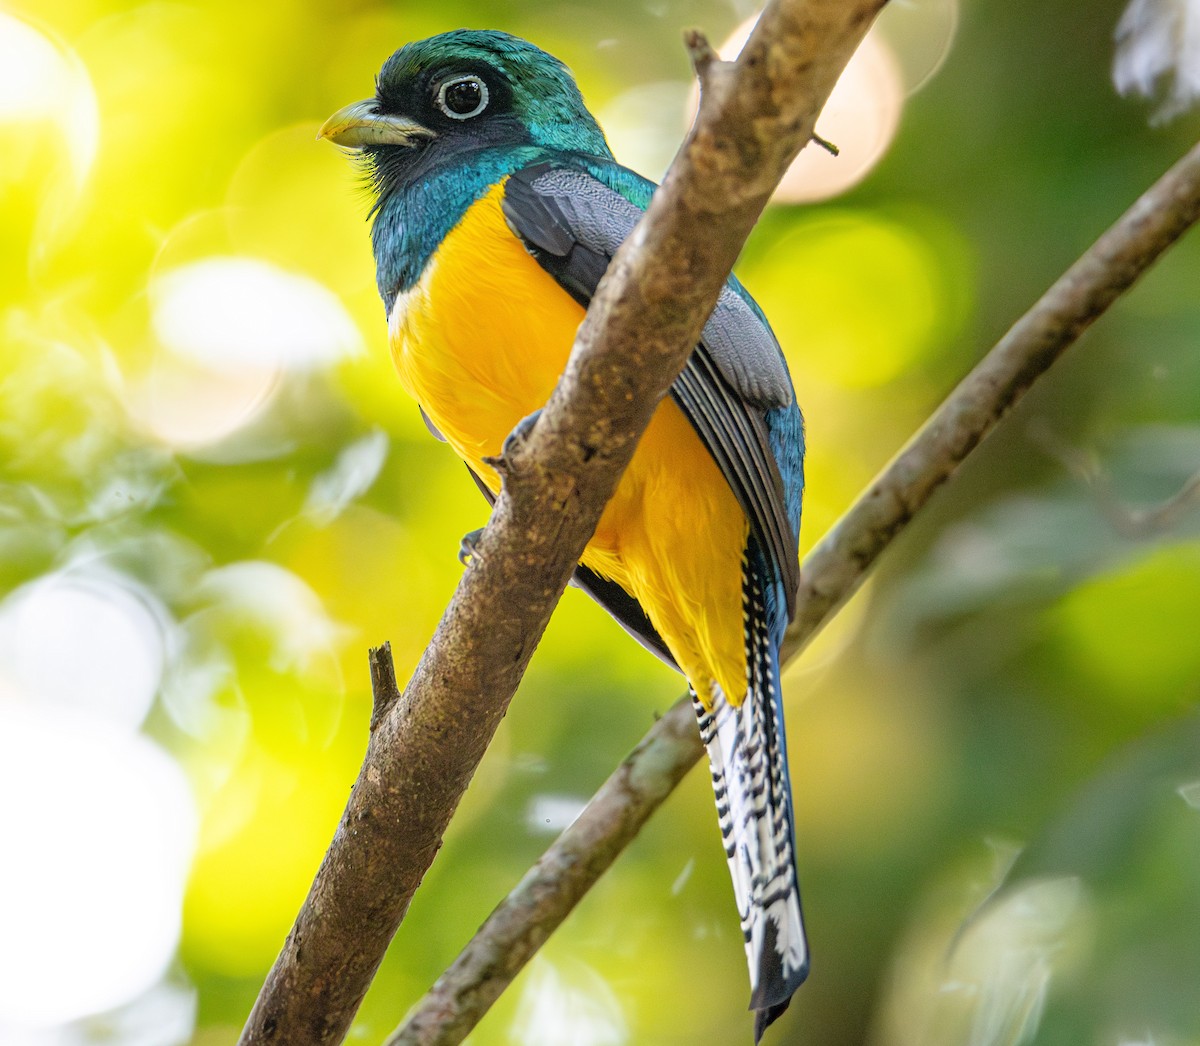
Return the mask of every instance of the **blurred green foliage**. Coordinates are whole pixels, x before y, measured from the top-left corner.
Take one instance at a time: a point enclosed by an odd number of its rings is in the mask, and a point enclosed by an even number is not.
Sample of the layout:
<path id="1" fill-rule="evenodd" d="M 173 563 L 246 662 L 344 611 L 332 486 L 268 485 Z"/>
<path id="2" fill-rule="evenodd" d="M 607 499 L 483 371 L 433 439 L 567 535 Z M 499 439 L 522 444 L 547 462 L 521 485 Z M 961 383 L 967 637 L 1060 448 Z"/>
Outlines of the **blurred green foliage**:
<path id="1" fill-rule="evenodd" d="M 186 769 L 200 818 L 175 979 L 196 987 L 196 1043 L 232 1043 L 330 838 L 365 745 L 370 702 L 365 648 L 389 638 L 402 678 L 416 662 L 457 579 L 458 538 L 486 519 L 486 506 L 449 452 L 431 440 L 392 376 L 367 240 L 366 197 L 349 162 L 312 138 L 327 113 L 370 92 L 380 62 L 403 41 L 466 24 L 524 34 L 570 63 L 617 145 L 638 126 L 681 128 L 688 73 L 679 30 L 697 24 L 719 40 L 750 11 L 731 4 L 533 2 L 185 3 L 58 0 L 0 16 L 35 27 L 58 57 L 44 105 L 0 122 L 0 593 L 81 563 L 99 563 L 152 595 L 171 622 L 160 689 L 144 729 Z M 786 678 L 800 859 L 814 971 L 770 1041 L 810 1044 L 1200 1042 L 1200 638 L 1200 510 L 1131 529 L 1113 517 L 1168 500 L 1200 465 L 1200 243 L 1193 234 L 1025 400 L 890 552 L 875 579 Z M 1120 4 L 968 3 L 942 70 L 908 99 L 893 147 L 863 183 L 831 203 L 771 208 L 747 248 L 739 271 L 780 332 L 809 423 L 810 461 L 803 547 L 808 549 L 967 368 L 1114 217 L 1197 137 L 1195 116 L 1152 130 L 1141 105 L 1116 98 L 1107 72 Z M 681 687 L 577 592 L 569 592 L 361 1011 L 354 1041 L 379 1041 Z M 475 1043 L 720 1043 L 750 1041 L 743 956 L 706 776 L 694 773 L 479 1028 Z M 170 331 L 164 277 L 208 259 L 253 258 L 332 296 L 357 333 L 326 359 L 299 351 L 304 326 L 272 354 L 210 366 Z M 1083 459 L 1106 481 L 1107 500 L 1069 464 Z M 205 317 L 174 317 L 203 341 Z"/>

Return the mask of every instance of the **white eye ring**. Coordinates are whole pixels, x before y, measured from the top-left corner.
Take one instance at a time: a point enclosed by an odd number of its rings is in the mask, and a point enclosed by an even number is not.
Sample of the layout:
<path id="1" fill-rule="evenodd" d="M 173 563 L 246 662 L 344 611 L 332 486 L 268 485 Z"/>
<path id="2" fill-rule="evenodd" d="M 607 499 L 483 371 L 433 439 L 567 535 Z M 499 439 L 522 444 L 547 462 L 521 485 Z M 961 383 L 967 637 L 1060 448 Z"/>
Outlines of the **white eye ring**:
<path id="1" fill-rule="evenodd" d="M 489 102 L 489 92 L 486 84 L 478 75 L 462 75 L 448 80 L 440 85 L 436 99 L 437 106 L 447 117 L 457 120 L 465 120 L 475 117 L 485 110 Z M 463 83 L 474 84 L 479 90 L 479 100 L 473 109 L 465 112 L 457 112 L 450 107 L 447 100 L 447 94 L 451 88 Z"/>

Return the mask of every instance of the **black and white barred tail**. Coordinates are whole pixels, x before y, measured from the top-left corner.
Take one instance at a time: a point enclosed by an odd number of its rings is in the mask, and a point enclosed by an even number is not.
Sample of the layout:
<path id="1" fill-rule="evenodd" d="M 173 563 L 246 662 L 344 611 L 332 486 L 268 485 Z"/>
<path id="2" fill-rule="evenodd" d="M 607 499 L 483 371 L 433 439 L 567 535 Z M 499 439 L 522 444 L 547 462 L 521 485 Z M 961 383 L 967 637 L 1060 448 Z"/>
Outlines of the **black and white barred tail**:
<path id="1" fill-rule="evenodd" d="M 791 997 L 807 975 L 809 964 L 794 857 L 794 831 L 784 729 L 778 648 L 782 637 L 782 623 L 772 630 L 769 620 L 771 616 L 757 571 L 744 560 L 743 594 L 748 683 L 746 699 L 735 709 L 717 688 L 711 713 L 692 695 L 701 734 L 709 757 L 721 832 L 729 865 L 746 948 L 752 991 L 750 1007 L 756 1011 L 756 1044 L 767 1026 L 786 1009 Z"/>

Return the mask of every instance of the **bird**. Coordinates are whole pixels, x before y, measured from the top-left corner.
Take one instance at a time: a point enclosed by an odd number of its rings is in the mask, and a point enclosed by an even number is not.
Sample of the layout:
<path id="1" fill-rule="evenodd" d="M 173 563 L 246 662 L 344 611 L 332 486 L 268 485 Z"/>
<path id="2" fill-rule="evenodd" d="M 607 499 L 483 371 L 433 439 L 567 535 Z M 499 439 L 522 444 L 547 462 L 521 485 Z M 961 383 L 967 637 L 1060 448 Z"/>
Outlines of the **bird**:
<path id="1" fill-rule="evenodd" d="M 458 29 L 406 44 L 385 60 L 372 97 L 337 110 L 317 136 L 356 154 L 372 193 L 371 241 L 395 369 L 432 434 L 454 450 L 490 503 L 503 483 L 493 464 L 508 438 L 534 424 L 566 364 L 577 329 L 611 258 L 642 216 L 656 184 L 618 163 L 566 64 L 522 38 L 498 31 Z M 804 423 L 785 358 L 764 313 L 735 277 L 730 276 L 681 374 L 659 404 L 574 573 L 573 580 L 643 645 L 686 677 L 710 766 L 719 821 L 745 942 L 757 1043 L 808 975 L 809 955 L 798 886 L 795 834 L 780 680 L 780 649 L 799 585 L 798 540 L 804 483 Z"/>

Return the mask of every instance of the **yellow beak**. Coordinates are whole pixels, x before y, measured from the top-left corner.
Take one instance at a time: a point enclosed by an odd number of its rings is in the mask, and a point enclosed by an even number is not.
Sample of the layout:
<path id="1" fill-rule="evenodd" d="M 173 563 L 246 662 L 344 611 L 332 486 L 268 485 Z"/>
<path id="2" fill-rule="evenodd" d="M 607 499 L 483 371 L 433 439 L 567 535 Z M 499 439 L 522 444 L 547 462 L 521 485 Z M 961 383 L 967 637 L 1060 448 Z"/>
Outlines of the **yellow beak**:
<path id="1" fill-rule="evenodd" d="M 380 113 L 377 101 L 369 99 L 343 107 L 327 119 L 318 132 L 318 140 L 325 139 L 347 149 L 359 149 L 369 145 L 392 145 L 411 146 L 436 135 L 428 128 L 402 116 Z"/>

